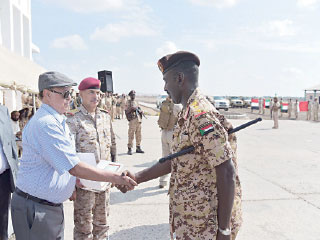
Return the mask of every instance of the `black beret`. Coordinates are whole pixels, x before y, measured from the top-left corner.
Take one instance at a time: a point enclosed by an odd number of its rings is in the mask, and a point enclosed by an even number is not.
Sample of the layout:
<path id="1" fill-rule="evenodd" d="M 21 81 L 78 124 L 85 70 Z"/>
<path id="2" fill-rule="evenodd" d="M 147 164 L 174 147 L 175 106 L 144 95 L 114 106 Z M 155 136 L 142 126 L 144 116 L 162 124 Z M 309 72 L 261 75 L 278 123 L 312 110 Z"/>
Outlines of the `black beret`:
<path id="1" fill-rule="evenodd" d="M 131 95 L 136 93 L 135 90 L 131 90 L 128 95 Z"/>
<path id="2" fill-rule="evenodd" d="M 179 51 L 175 53 L 167 55 L 158 60 L 158 66 L 160 70 L 163 74 L 172 68 L 184 61 L 192 61 L 198 66 L 200 66 L 200 60 L 197 55 L 194 54 L 190 52 L 184 51 Z"/>

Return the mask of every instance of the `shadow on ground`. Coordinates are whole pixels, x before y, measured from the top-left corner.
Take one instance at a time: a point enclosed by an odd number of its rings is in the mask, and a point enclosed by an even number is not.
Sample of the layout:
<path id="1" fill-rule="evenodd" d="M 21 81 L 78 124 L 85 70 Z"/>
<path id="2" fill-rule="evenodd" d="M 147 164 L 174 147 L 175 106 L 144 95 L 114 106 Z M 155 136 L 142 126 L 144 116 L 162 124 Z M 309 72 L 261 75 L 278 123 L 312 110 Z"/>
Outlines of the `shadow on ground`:
<path id="1" fill-rule="evenodd" d="M 157 186 L 144 188 L 139 187 L 136 189 L 132 191 L 125 193 L 125 194 L 119 191 L 120 192 L 111 192 L 110 197 L 110 204 L 117 204 L 121 203 L 132 202 L 140 198 L 145 198 L 156 195 L 161 194 L 167 194 L 168 192 L 169 191 L 165 188 L 166 189 L 159 189 L 158 184 Z"/>
<path id="2" fill-rule="evenodd" d="M 111 235 L 110 236 L 110 240 L 128 240 L 126 239 L 135 240 L 166 240 L 170 239 L 170 233 L 169 224 L 160 224 L 156 225 L 144 225 L 128 229 L 122 230 Z"/>

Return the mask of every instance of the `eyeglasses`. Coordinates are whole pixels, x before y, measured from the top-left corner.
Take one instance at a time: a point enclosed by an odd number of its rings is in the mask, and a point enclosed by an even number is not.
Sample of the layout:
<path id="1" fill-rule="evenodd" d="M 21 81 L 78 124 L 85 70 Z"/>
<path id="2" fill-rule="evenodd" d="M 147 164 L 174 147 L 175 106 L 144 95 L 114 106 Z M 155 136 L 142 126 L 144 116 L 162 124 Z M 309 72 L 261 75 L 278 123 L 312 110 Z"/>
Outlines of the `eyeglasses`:
<path id="1" fill-rule="evenodd" d="M 71 91 L 70 90 L 62 93 L 63 92 L 59 92 L 52 89 L 47 89 L 51 92 L 56 93 L 62 95 L 63 98 L 65 99 L 69 98 L 70 95 L 71 97 Z"/>

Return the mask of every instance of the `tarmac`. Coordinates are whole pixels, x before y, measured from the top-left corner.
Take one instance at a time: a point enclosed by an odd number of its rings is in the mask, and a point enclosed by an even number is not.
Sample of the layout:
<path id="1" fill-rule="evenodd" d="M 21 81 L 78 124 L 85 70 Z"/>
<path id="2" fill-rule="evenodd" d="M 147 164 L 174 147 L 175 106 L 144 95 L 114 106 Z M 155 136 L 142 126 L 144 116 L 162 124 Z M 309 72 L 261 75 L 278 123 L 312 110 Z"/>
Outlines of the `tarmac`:
<path id="1" fill-rule="evenodd" d="M 268 240 L 272 239 L 281 240 L 320 240 L 320 234 L 320 149 L 319 142 L 320 124 L 313 122 L 286 120 L 280 120 L 278 130 L 272 129 L 273 124 L 272 120 L 265 120 L 237 133 L 238 141 L 238 155 L 239 171 L 243 192 L 243 224 L 236 240 Z M 108 219 L 110 227 L 109 234 L 111 240 L 170 240 L 168 219 L 169 217 L 167 188 L 159 189 L 158 179 L 141 184 L 134 190 L 124 195 L 115 188 L 111 189 L 110 214 Z M 118 161 L 124 164 L 126 169 L 136 172 L 152 165 L 161 157 L 161 143 L 160 138 L 161 134 L 157 124 L 158 117 L 149 115 L 147 119 L 143 119 L 142 128 L 142 147 L 146 154 L 135 153 L 131 156 L 127 155 L 127 136 L 128 124 L 126 120 L 116 120 L 113 124 L 117 139 Z M 64 204 L 65 210 L 65 240 L 73 239 L 73 203 L 68 201 Z M 231 120 L 234 127 L 239 126 L 248 120 Z"/>

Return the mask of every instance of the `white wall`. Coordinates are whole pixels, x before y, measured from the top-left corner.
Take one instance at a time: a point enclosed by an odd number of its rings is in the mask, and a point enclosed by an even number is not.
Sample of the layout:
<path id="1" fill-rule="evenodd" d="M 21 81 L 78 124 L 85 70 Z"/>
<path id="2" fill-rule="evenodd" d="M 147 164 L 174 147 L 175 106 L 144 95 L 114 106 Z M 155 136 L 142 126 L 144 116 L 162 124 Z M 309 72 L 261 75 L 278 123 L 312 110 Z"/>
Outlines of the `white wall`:
<path id="1" fill-rule="evenodd" d="M 0 32 L 1 30 L 0 39 L 0 44 L 19 55 L 27 58 L 32 60 L 32 48 L 31 19 L 31 15 L 30 0 L 0 0 Z"/>

